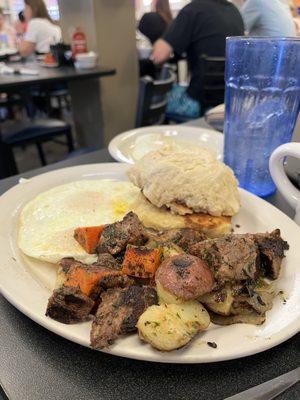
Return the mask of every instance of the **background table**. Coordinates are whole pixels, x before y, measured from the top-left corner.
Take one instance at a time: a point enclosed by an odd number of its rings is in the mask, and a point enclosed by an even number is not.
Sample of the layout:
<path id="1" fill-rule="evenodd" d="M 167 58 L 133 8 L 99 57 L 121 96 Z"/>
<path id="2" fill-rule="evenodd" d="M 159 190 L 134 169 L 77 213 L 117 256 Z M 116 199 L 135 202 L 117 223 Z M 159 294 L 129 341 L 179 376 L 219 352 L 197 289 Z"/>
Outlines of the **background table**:
<path id="1" fill-rule="evenodd" d="M 4 298 L 0 296 L 0 381 L 10 400 L 48 400 L 52 399 L 75 400 L 161 399 L 210 400 L 220 400 L 298 367 L 300 358 L 300 333 L 286 342 L 263 353 L 242 359 L 212 364 L 182 365 L 151 363 L 119 358 L 88 349 L 68 341 L 50 332 L 38 325 L 22 314 L 7 302 Z M 73 165 L 112 161 L 106 149 L 24 174 L 21 176 L 28 177 L 50 170 Z M 300 386 L 298 384 L 277 398 L 283 400 L 300 400 Z M 18 182 L 17 176 L 0 181 L 0 194 Z M 272 201 L 278 206 L 278 196 L 273 196 Z"/>
<path id="2" fill-rule="evenodd" d="M 38 63 L 27 62 L 25 63 L 9 63 L 9 66 L 16 69 L 27 68 L 38 70 L 39 75 L 0 75 L 0 92 L 20 93 L 28 91 L 29 87 L 34 87 L 38 85 L 47 85 L 48 87 L 60 83 L 67 83 L 71 96 L 73 116 L 75 125 L 78 143 L 83 146 L 98 148 L 103 147 L 103 123 L 101 102 L 100 87 L 97 81 L 100 78 L 111 76 L 116 73 L 114 68 L 102 66 L 92 69 L 80 70 L 70 67 L 47 68 L 42 66 Z"/>
<path id="3" fill-rule="evenodd" d="M 33 69 L 38 71 L 38 75 L 16 75 L 12 74 L 0 75 L 0 86 L 1 90 L 13 89 L 17 88 L 26 87 L 39 84 L 44 84 L 64 82 L 79 81 L 113 75 L 116 73 L 115 69 L 108 67 L 98 67 L 91 69 L 85 69 L 79 70 L 69 66 L 59 67 L 55 68 L 43 67 L 39 62 L 12 63 L 7 64 L 11 67 L 17 69 L 25 68 Z"/>

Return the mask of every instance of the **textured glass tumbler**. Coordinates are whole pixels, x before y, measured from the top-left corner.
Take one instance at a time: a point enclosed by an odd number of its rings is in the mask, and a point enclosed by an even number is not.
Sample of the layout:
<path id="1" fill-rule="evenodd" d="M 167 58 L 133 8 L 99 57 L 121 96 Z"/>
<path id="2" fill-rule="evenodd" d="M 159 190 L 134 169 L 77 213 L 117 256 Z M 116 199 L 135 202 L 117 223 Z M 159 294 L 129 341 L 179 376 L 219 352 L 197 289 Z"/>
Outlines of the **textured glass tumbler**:
<path id="1" fill-rule="evenodd" d="M 259 38 L 233 37 L 226 40 L 226 97 L 224 162 L 233 169 L 241 187 L 261 197 L 265 197 L 273 193 L 276 188 L 270 175 L 268 163 L 271 153 L 280 145 L 290 141 L 296 123 L 300 105 L 300 39 L 292 38 Z"/>

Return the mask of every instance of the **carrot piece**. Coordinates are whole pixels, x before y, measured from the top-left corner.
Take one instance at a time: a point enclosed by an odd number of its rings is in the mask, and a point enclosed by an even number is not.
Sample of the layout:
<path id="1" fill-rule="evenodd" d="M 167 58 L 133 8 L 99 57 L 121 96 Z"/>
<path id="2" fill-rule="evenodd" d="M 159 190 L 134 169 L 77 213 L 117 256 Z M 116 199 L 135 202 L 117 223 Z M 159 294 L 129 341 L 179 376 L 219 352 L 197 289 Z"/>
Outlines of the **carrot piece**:
<path id="1" fill-rule="evenodd" d="M 82 246 L 87 253 L 91 254 L 96 253 L 96 248 L 103 230 L 104 230 L 105 226 L 106 225 L 99 225 L 101 226 L 85 227 L 80 227 L 75 229 L 74 232 L 74 237 L 77 242 Z"/>
<path id="2" fill-rule="evenodd" d="M 71 269 L 67 275 L 67 279 L 64 283 L 65 286 L 78 287 L 80 288 L 81 292 L 88 296 L 90 296 L 97 288 L 100 281 L 107 276 L 116 275 L 122 275 L 121 271 L 108 270 L 104 270 L 101 267 L 98 271 L 96 268 L 89 268 L 76 267 Z"/>
<path id="3" fill-rule="evenodd" d="M 122 266 L 122 273 L 131 276 L 142 278 L 150 278 L 154 277 L 155 273 L 161 262 L 162 255 L 163 249 L 161 248 L 150 249 L 145 247 L 140 247 L 128 245 L 125 254 Z"/>

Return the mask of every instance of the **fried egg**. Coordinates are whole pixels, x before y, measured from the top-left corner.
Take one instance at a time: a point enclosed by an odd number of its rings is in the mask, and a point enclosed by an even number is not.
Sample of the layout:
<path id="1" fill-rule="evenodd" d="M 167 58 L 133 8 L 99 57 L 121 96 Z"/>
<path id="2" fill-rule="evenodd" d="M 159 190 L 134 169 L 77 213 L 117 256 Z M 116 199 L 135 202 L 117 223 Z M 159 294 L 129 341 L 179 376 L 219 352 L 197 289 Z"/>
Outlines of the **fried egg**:
<path id="1" fill-rule="evenodd" d="M 78 227 L 102 225 L 115 222 L 122 219 L 127 213 L 133 209 L 133 205 L 137 200 L 140 190 L 129 182 L 106 180 L 83 180 L 58 186 L 40 194 L 27 204 L 21 212 L 19 221 L 18 246 L 27 256 L 52 263 L 57 263 L 64 257 L 73 257 L 85 263 L 91 263 L 97 260 L 96 255 L 86 253 L 73 237 L 74 229 Z"/>

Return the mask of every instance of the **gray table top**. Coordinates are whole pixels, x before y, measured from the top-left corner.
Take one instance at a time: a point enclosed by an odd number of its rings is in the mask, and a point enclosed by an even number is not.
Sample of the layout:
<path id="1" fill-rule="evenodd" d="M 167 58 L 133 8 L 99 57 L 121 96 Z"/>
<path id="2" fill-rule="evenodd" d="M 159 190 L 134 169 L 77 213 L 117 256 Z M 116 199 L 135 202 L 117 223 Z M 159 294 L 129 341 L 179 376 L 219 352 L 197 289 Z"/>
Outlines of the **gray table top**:
<path id="1" fill-rule="evenodd" d="M 300 358 L 300 333 L 281 345 L 262 353 L 242 359 L 212 364 L 187 365 L 157 364 L 120 358 L 93 351 L 68 341 L 36 324 L 13 307 L 2 297 L 0 297 L 0 364 L 0 381 L 10 400 L 23 400 L 56 399 L 77 400 L 85 399 L 94 400 L 139 399 L 175 399 L 220 400 L 298 367 Z M 73 165 L 112 161 L 106 149 L 91 154 L 72 159 L 21 175 L 24 177 L 30 177 L 46 171 Z M 277 398 L 283 400 L 298 400 L 300 396 L 300 388 L 298 384 Z M 13 177 L 0 181 L 0 194 L 6 191 L 18 181 L 18 177 Z M 278 205 L 276 196 L 271 200 Z"/>
<path id="2" fill-rule="evenodd" d="M 9 66 L 16 69 L 27 68 L 38 70 L 39 75 L 0 75 L 0 86 L 1 90 L 5 90 L 47 83 L 47 84 L 54 83 L 78 80 L 89 79 L 113 75 L 116 73 L 115 69 L 111 67 L 102 66 L 91 69 L 81 70 L 77 70 L 70 66 L 51 68 L 42 67 L 39 63 L 32 63 L 28 62 L 23 64 L 19 63 L 10 63 Z"/>

